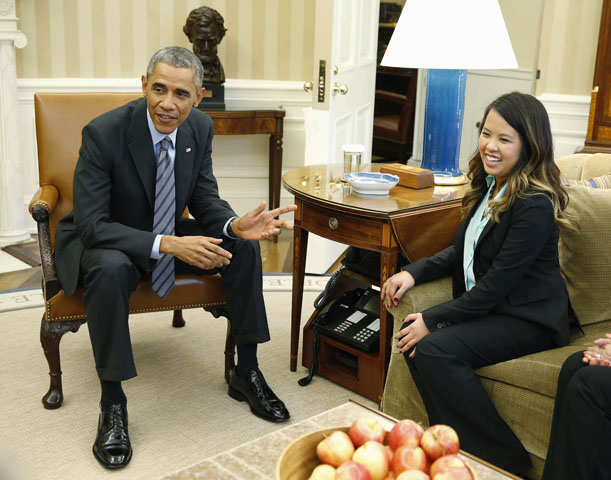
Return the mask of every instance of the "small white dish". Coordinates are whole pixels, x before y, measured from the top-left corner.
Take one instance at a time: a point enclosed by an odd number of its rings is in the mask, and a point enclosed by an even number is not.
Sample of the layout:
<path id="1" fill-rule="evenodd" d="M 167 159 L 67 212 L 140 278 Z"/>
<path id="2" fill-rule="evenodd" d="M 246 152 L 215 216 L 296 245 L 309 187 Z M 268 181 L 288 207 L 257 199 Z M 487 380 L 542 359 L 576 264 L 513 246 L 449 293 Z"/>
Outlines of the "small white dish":
<path id="1" fill-rule="evenodd" d="M 388 194 L 390 189 L 394 187 L 399 182 L 399 177 L 395 175 L 385 173 L 367 172 L 356 172 L 344 174 L 344 179 L 352 186 L 353 190 L 358 193 L 370 195 L 384 195 Z"/>

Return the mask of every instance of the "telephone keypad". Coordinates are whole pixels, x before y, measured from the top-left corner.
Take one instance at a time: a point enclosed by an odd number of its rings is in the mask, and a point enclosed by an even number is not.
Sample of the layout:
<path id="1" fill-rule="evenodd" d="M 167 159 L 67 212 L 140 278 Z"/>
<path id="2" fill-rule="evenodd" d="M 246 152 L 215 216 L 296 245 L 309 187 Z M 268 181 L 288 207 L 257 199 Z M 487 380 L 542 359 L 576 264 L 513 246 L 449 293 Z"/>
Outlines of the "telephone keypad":
<path id="1" fill-rule="evenodd" d="M 347 329 L 352 325 L 352 323 L 346 320 L 345 320 L 342 322 L 334 328 L 334 331 L 341 333 L 345 331 Z"/>
<path id="2" fill-rule="evenodd" d="M 354 339 L 362 343 L 365 343 L 374 333 L 376 333 L 371 330 L 367 329 L 363 329 L 353 336 L 353 340 Z"/>

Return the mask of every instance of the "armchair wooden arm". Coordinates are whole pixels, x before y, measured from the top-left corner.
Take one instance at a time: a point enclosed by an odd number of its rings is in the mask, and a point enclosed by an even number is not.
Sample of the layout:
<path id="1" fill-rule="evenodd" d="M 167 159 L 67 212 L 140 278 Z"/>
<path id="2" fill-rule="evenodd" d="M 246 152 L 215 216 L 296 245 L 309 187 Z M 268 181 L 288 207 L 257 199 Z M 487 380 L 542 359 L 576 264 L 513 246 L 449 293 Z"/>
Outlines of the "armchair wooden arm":
<path id="1" fill-rule="evenodd" d="M 47 301 L 58 293 L 60 289 L 54 260 L 49 218 L 51 213 L 55 210 L 59 195 L 58 189 L 52 185 L 45 185 L 40 187 L 34 195 L 29 205 L 29 212 L 37 223 L 42 274 L 43 278 L 43 291 L 44 297 Z"/>

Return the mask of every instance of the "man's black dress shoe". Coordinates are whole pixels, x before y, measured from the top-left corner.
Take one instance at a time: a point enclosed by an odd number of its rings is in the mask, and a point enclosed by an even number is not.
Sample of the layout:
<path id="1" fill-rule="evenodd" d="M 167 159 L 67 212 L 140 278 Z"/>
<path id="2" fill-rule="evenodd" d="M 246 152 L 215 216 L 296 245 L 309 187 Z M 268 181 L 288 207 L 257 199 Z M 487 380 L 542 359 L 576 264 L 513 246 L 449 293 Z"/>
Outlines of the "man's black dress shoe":
<path id="1" fill-rule="evenodd" d="M 247 377 L 241 377 L 237 375 L 235 369 L 231 372 L 228 392 L 229 396 L 239 401 L 248 401 L 251 411 L 257 416 L 266 420 L 274 422 L 283 422 L 289 419 L 290 415 L 283 402 L 278 398 L 267 384 L 261 371 L 257 368 L 249 370 Z"/>
<path id="2" fill-rule="evenodd" d="M 93 448 L 93 453 L 96 459 L 105 467 L 109 469 L 117 469 L 126 466 L 130 461 L 132 457 L 132 449 L 128 433 L 128 419 L 126 407 L 120 404 L 115 404 L 107 407 L 102 407 L 99 419 L 98 429 L 96 438 Z"/>

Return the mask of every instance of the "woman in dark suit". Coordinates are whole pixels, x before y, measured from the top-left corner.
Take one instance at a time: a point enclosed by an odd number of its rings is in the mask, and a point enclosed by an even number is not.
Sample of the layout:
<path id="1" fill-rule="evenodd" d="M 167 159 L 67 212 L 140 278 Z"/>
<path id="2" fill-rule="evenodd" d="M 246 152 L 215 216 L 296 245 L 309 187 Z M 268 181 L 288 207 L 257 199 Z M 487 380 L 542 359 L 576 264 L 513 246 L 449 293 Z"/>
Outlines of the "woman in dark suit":
<path id="1" fill-rule="evenodd" d="M 611 473 L 608 463 L 609 451 L 611 444 L 611 369 L 607 368 L 611 365 L 611 333 L 607 333 L 605 337 L 594 341 L 594 345 L 582 352 L 576 352 L 564 362 L 559 377 L 549 447 L 542 480 L 605 479 L 611 478 Z"/>
<path id="2" fill-rule="evenodd" d="M 404 319 L 405 327 L 396 335 L 398 348 L 404 355 L 428 413 L 430 425 L 440 423 L 451 425 L 459 435 L 462 448 L 502 468 L 518 473 L 526 471 L 530 464 L 529 456 L 519 440 L 499 415 L 474 371 L 478 368 L 565 344 L 569 342 L 569 299 L 558 261 L 559 225 L 574 228 L 573 223 L 563 212 L 569 198 L 560 184 L 559 171 L 553 160 L 552 136 L 548 116 L 542 104 L 531 95 L 514 92 L 499 97 L 488 106 L 483 117 L 478 149 L 468 162 L 471 188 L 463 199 L 463 220 L 458 229 L 453 245 L 429 258 L 423 258 L 405 267 L 386 281 L 381 290 L 381 296 L 386 305 L 396 304 L 405 292 L 415 285 L 448 275 L 453 276 L 453 300 L 409 315 Z"/>

